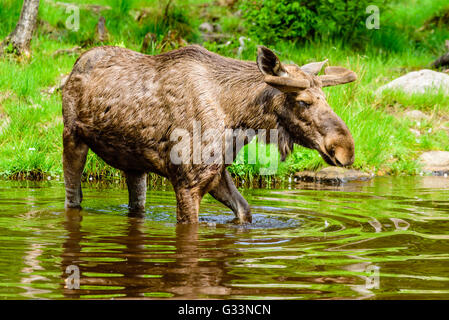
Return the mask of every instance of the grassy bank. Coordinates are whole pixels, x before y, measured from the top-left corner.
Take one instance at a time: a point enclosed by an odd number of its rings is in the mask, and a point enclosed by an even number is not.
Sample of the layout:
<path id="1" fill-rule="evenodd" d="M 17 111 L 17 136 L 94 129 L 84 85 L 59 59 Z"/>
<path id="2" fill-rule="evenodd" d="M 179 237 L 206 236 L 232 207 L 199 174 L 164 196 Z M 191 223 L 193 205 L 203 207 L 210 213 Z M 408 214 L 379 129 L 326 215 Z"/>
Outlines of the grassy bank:
<path id="1" fill-rule="evenodd" d="M 95 28 L 99 14 L 84 4 L 96 4 L 111 7 L 102 11 L 110 37 L 104 44 L 119 45 L 140 51 L 145 34 L 153 32 L 157 40 L 150 44 L 146 52 L 152 55 L 182 45 L 182 39 L 190 43 L 202 43 L 206 48 L 227 56 L 255 61 L 257 40 L 246 40 L 244 49 L 238 55 L 239 37 L 246 35 L 239 16 L 235 14 L 238 7 L 228 8 L 205 1 L 173 2 L 167 11 L 167 1 L 133 1 L 113 0 L 66 1 L 73 3 L 83 3 L 80 12 L 80 27 L 77 32 L 66 29 L 65 22 L 69 15 L 65 8 L 48 1 L 41 1 L 38 28 L 32 42 L 32 57 L 28 62 L 8 56 L 0 58 L 0 176 L 5 177 L 62 177 L 62 124 L 60 91 L 48 92 L 48 88 L 57 85 L 61 76 L 70 72 L 78 54 L 62 54 L 54 56 L 55 51 L 80 46 L 85 50 L 98 44 L 95 39 Z M 356 46 L 336 40 L 282 41 L 271 47 L 277 51 L 282 60 L 301 64 L 328 58 L 331 65 L 341 65 L 356 71 L 360 80 L 352 84 L 325 89 L 329 103 L 349 127 L 355 139 L 356 155 L 355 168 L 380 174 L 416 174 L 421 172 L 416 159 L 423 150 L 449 150 L 449 98 L 441 94 L 432 96 L 415 95 L 411 97 L 403 94 L 389 93 L 379 96 L 374 93 L 377 88 L 393 79 L 410 71 L 425 68 L 443 52 L 444 39 L 449 39 L 449 25 L 427 26 L 428 21 L 448 5 L 443 0 L 396 1 L 389 12 L 381 13 L 381 29 L 372 31 L 363 46 Z M 279 166 L 278 177 L 286 177 L 298 170 L 315 169 L 326 165 L 317 152 L 296 146 L 294 152 Z M 21 0 L 4 0 L 0 6 L 0 39 L 4 38 L 13 28 L 20 14 Z M 90 152 L 85 171 L 86 178 L 120 178 L 120 173 L 106 165 Z M 198 29 L 200 23 L 212 20 L 220 24 L 227 39 L 221 41 L 204 41 Z M 229 170 L 242 179 L 257 177 L 260 164 L 235 163 Z M 402 116 L 405 110 L 419 109 L 431 116 L 430 120 L 417 123 Z M 417 136 L 410 129 L 418 130 L 421 136 Z"/>

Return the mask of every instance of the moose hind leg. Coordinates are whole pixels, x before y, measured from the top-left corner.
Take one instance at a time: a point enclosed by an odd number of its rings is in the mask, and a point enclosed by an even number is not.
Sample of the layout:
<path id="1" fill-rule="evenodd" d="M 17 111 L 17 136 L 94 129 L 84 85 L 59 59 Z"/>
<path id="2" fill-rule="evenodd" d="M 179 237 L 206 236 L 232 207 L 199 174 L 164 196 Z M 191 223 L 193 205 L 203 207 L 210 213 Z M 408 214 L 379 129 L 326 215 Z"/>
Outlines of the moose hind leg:
<path id="1" fill-rule="evenodd" d="M 88 146 L 83 142 L 72 132 L 66 128 L 64 128 L 63 135 L 63 165 L 65 188 L 66 193 L 65 200 L 65 208 L 79 208 L 82 200 L 81 179 L 82 174 L 85 164 L 88 150 Z"/>
<path id="2" fill-rule="evenodd" d="M 125 172 L 129 196 L 129 209 L 130 213 L 140 213 L 144 211 L 145 207 L 147 186 L 147 174 L 139 172 Z"/>
<path id="3" fill-rule="evenodd" d="M 222 203 L 233 211 L 236 216 L 236 218 L 232 221 L 239 224 L 250 223 L 252 222 L 252 217 L 250 211 L 250 207 L 248 203 L 239 192 L 236 187 L 228 171 L 225 169 L 218 184 L 209 192 L 214 198 Z"/>

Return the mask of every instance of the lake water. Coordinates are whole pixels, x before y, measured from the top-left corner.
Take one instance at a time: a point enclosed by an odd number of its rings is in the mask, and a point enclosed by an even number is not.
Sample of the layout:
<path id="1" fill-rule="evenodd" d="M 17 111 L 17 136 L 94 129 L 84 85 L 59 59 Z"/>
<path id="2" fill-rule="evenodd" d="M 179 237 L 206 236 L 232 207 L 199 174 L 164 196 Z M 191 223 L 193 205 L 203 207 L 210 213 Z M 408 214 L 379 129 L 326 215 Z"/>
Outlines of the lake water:
<path id="1" fill-rule="evenodd" d="M 338 187 L 311 185 L 292 185 L 284 189 L 247 189 L 241 191 L 252 207 L 254 223 L 244 228 L 227 223 L 234 217 L 229 210 L 208 196 L 202 202 L 199 225 L 176 226 L 176 204 L 174 194 L 170 189 L 148 190 L 146 218 L 127 217 L 127 190 L 116 186 L 84 184 L 83 211 L 64 212 L 64 188 L 61 182 L 24 182 L 0 181 L 0 299 L 137 298 L 243 299 L 449 299 L 449 177 L 379 177 L 369 182 L 351 183 Z M 79 270 L 79 289 L 76 281 Z"/>

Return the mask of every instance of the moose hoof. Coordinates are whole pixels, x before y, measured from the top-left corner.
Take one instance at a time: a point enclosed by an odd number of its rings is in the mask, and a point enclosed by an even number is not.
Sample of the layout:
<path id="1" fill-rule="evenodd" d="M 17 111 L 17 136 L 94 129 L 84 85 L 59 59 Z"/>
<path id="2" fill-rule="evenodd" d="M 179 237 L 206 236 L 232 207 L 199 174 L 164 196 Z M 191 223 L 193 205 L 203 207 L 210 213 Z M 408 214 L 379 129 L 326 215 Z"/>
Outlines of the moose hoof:
<path id="1" fill-rule="evenodd" d="M 250 214 L 234 218 L 231 222 L 235 224 L 242 225 L 252 223 L 252 218 L 251 214 Z"/>
<path id="2" fill-rule="evenodd" d="M 128 216 L 131 217 L 140 217 L 140 218 L 145 216 L 145 206 L 128 206 Z"/>
<path id="3" fill-rule="evenodd" d="M 81 203 L 74 203 L 66 201 L 65 204 L 65 209 L 67 210 L 76 209 L 81 210 L 82 208 L 80 204 Z"/>

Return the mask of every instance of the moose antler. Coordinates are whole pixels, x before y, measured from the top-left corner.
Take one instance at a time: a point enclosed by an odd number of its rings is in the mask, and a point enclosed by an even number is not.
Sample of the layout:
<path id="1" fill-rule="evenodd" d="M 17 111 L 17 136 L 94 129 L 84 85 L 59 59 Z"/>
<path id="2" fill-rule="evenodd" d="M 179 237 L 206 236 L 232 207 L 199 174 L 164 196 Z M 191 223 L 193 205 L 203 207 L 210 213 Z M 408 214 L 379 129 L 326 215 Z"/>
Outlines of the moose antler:
<path id="1" fill-rule="evenodd" d="M 264 81 L 268 84 L 269 84 L 275 87 L 284 92 L 294 92 L 299 90 L 300 89 L 305 89 L 310 87 L 310 82 L 306 79 L 298 79 L 287 77 L 273 76 L 269 75 L 265 75 L 264 77 Z"/>
<path id="2" fill-rule="evenodd" d="M 354 72 L 343 67 L 338 67 L 333 66 L 325 68 L 325 75 L 320 76 L 318 77 L 319 79 L 322 83 L 322 87 L 333 86 L 341 84 L 343 84 L 355 81 L 357 79 L 357 75 Z"/>

